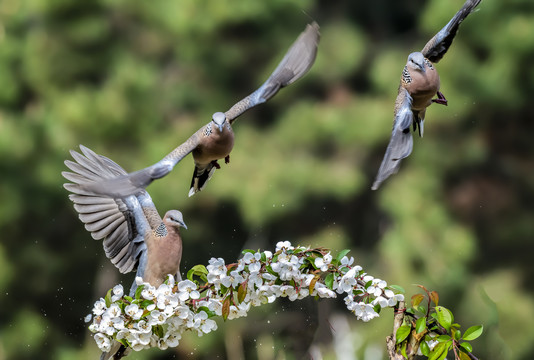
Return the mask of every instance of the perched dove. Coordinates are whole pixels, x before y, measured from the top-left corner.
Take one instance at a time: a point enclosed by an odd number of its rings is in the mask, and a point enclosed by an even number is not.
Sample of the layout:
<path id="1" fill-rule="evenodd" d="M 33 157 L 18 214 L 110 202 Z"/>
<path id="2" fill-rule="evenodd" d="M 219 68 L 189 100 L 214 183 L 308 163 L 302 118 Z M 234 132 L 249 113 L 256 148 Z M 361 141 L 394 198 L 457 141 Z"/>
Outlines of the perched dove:
<path id="1" fill-rule="evenodd" d="M 65 183 L 64 187 L 72 193 L 69 197 L 86 228 L 95 240 L 103 240 L 103 246 L 106 255 L 122 274 L 137 270 L 137 276 L 154 286 L 159 286 L 165 279 L 168 274 L 176 275 L 177 280 L 181 279 L 179 268 L 182 252 L 182 242 L 179 229 L 183 227 L 187 229 L 181 212 L 177 210 L 170 210 L 161 218 L 149 194 L 145 191 L 120 199 L 97 195 L 85 191 L 81 186 L 88 182 L 103 180 L 126 174 L 123 168 L 108 158 L 97 154 L 82 145 L 80 147 L 83 155 L 71 149 L 71 154 L 75 161 L 65 160 L 66 166 L 74 172 L 62 172 L 63 176 L 73 183 Z M 137 285 L 134 281 L 130 290 L 130 295 L 134 296 Z"/>
<path id="2" fill-rule="evenodd" d="M 63 185 L 70 193 L 69 197 L 82 222 L 95 240 L 103 239 L 103 246 L 106 255 L 122 274 L 137 270 L 136 276 L 156 287 L 162 284 L 168 274 L 175 275 L 177 280 L 182 280 L 179 268 L 182 255 L 182 242 L 179 229 L 183 227 L 187 229 L 181 212 L 177 210 L 170 210 L 161 218 L 149 194 L 144 190 L 136 194 L 122 198 L 110 198 L 85 191 L 82 187 L 85 182 L 100 181 L 126 174 L 123 168 L 108 158 L 97 154 L 80 144 L 83 155 L 75 151 L 70 151 L 75 162 L 68 160 L 64 162 L 72 172 L 62 172 L 63 177 L 72 182 Z M 131 349 L 114 340 L 111 349 L 107 352 L 103 352 L 100 359 L 105 360 L 112 359 L 116 360 L 128 355 Z M 130 296 L 134 297 L 137 287 L 137 282 L 133 281 L 130 291 Z"/>
<path id="3" fill-rule="evenodd" d="M 413 130 L 419 130 L 419 136 L 423 136 L 425 113 L 427 107 L 433 102 L 447 106 L 447 101 L 440 91 L 440 81 L 438 73 L 433 64 L 439 62 L 450 46 L 462 21 L 471 13 L 481 0 L 467 0 L 462 7 L 449 22 L 446 26 L 439 31 L 424 47 L 422 51 L 411 53 L 402 72 L 397 98 L 395 103 L 393 129 L 389 144 L 372 188 L 376 190 L 384 180 L 399 170 L 401 160 L 409 156 L 412 152 L 413 140 L 410 129 L 413 125 Z M 436 94 L 437 98 L 433 99 Z"/>
<path id="4" fill-rule="evenodd" d="M 237 117 L 249 109 L 270 99 L 282 88 L 291 84 L 303 76 L 310 68 L 314 62 L 316 56 L 319 39 L 319 27 L 315 22 L 307 26 L 290 48 L 275 70 L 261 87 L 234 105 L 227 111 L 214 113 L 210 122 L 197 131 L 183 143 L 157 163 L 144 169 L 125 175 L 121 175 L 113 179 L 83 185 L 86 190 L 100 194 L 104 194 L 118 198 L 139 193 L 153 181 L 166 175 L 187 155 L 192 152 L 195 164 L 189 195 L 189 197 L 202 190 L 217 168 L 221 168 L 216 160 L 224 158 L 227 164 L 229 160 L 229 156 L 234 144 L 234 134 L 231 126 Z"/>

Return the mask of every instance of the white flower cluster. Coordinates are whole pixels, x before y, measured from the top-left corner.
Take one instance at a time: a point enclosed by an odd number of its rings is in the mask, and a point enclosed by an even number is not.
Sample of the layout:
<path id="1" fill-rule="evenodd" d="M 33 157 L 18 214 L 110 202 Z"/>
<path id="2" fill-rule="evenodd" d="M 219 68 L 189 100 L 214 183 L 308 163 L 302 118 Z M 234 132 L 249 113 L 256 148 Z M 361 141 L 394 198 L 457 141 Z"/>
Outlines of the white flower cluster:
<path id="1" fill-rule="evenodd" d="M 188 279 L 176 283 L 170 274 L 165 283 L 156 288 L 136 277 L 138 288 L 134 298 L 124 295 L 122 285 L 115 286 L 106 297 L 97 301 L 93 309 L 94 319 L 89 328 L 93 333 L 98 346 L 103 351 L 109 351 L 114 340 L 137 351 L 156 346 L 162 349 L 178 346 L 181 335 L 186 330 L 195 331 L 201 336 L 217 329 L 217 324 L 211 317 L 220 316 L 225 320 L 246 316 L 251 307 L 273 302 L 277 297 L 287 297 L 292 301 L 310 296 L 322 298 L 334 298 L 339 294 L 346 293 L 345 301 L 347 308 L 363 321 L 368 321 L 376 317 L 381 308 L 394 306 L 403 298 L 403 294 L 395 294 L 384 281 L 363 273 L 361 266 L 353 265 L 354 259 L 345 257 L 347 250 L 334 259 L 328 250 L 299 247 L 294 248 L 288 241 L 277 243 L 275 254 L 269 251 L 257 252 L 247 250 L 244 256 L 237 263 L 226 265 L 222 258 L 212 258 L 207 267 L 196 265 L 188 274 Z M 194 276 L 201 278 L 195 281 Z"/>

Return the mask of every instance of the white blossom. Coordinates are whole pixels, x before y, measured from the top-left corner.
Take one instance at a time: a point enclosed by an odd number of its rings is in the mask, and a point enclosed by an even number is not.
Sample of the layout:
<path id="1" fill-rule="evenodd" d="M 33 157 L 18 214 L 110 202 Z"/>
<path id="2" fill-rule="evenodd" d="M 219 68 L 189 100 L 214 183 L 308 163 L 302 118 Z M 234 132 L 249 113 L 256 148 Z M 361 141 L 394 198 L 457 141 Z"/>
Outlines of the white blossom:
<path id="1" fill-rule="evenodd" d="M 326 271 L 328 270 L 328 266 L 331 262 L 332 261 L 332 257 L 329 252 L 323 257 L 319 257 L 315 259 L 314 263 L 316 267 L 322 271 Z"/>
<path id="2" fill-rule="evenodd" d="M 184 302 L 189 299 L 197 299 L 200 297 L 200 293 L 197 290 L 197 285 L 191 281 L 190 280 L 186 280 L 179 283 L 178 288 L 179 291 L 178 296 L 181 301 Z"/>
<path id="3" fill-rule="evenodd" d="M 352 257 L 348 258 L 347 256 L 344 256 L 341 260 L 340 262 L 342 267 L 346 267 L 352 265 L 354 261 L 354 258 Z"/>
<path id="4" fill-rule="evenodd" d="M 261 268 L 261 262 L 260 264 L 261 257 L 261 253 L 255 253 L 253 254 L 249 252 L 244 255 L 243 260 L 245 264 L 248 264 L 248 268 L 250 272 L 259 272 Z"/>
<path id="5" fill-rule="evenodd" d="M 140 307 L 136 304 L 130 304 L 125 307 L 125 313 L 129 316 L 136 320 L 140 319 L 143 313 L 143 310 L 139 308 Z"/>
<path id="6" fill-rule="evenodd" d="M 244 283 L 244 278 L 241 276 L 237 270 L 235 270 L 230 272 L 230 274 L 222 279 L 222 283 L 225 287 L 230 288 L 230 287 L 237 288 L 243 281 Z"/>
<path id="7" fill-rule="evenodd" d="M 288 241 L 281 241 L 276 244 L 276 251 L 282 250 L 283 249 L 290 250 L 294 249 L 290 242 Z"/>
<path id="8" fill-rule="evenodd" d="M 105 300 L 102 298 L 101 298 L 97 301 L 96 301 L 93 307 L 93 314 L 98 316 L 103 314 L 106 310 L 107 308 Z"/>
<path id="9" fill-rule="evenodd" d="M 124 293 L 123 286 L 119 284 L 113 287 L 112 292 L 113 294 L 111 298 L 111 301 L 114 302 L 123 297 Z"/>
<path id="10" fill-rule="evenodd" d="M 94 338 L 100 350 L 104 352 L 107 352 L 111 350 L 111 342 L 110 338 L 100 333 L 94 334 Z"/>

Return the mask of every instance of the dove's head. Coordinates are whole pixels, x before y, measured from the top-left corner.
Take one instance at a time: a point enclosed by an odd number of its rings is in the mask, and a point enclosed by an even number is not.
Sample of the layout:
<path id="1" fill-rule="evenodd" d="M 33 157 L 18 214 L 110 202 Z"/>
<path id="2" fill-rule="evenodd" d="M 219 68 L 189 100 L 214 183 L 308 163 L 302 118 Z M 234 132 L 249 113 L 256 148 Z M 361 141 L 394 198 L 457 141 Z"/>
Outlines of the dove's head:
<path id="1" fill-rule="evenodd" d="M 224 131 L 223 130 L 223 127 L 226 122 L 226 115 L 222 112 L 217 112 L 212 115 L 212 119 L 213 123 L 217 126 L 220 132 Z"/>
<path id="2" fill-rule="evenodd" d="M 407 64 L 408 68 L 409 68 L 413 70 L 422 72 L 426 72 L 426 63 L 424 55 L 420 52 L 412 52 L 408 57 Z"/>
<path id="3" fill-rule="evenodd" d="M 169 210 L 165 215 L 163 221 L 169 226 L 178 228 L 181 227 L 187 229 L 187 227 L 183 219 L 183 216 L 181 212 L 177 210 Z"/>

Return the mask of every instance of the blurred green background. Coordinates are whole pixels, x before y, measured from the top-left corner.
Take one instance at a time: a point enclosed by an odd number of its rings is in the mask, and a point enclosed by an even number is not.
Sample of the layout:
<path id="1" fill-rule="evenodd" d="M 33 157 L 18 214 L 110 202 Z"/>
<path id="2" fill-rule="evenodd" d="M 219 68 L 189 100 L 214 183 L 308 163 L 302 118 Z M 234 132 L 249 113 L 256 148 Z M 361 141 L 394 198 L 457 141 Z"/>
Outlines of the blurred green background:
<path id="1" fill-rule="evenodd" d="M 289 240 L 296 244 L 353 249 L 352 255 L 369 273 L 406 288 L 409 296 L 417 292 L 416 283 L 440 292 L 441 304 L 452 309 L 463 328 L 483 323 L 485 334 L 472 344 L 481 359 L 532 359 L 534 355 L 534 264 L 534 107 L 534 4 L 533 0 L 486 1 L 463 23 L 453 45 L 437 67 L 449 107 L 434 105 L 428 108 L 424 139 L 415 138 L 413 154 L 403 162 L 401 170 L 374 193 L 370 189 L 391 132 L 393 107 L 401 71 L 410 52 L 419 50 L 463 5 L 463 0 L 416 0 L 332 1 L 290 0 L 252 1 L 0 0 L 0 359 L 96 359 L 100 354 L 83 321 L 95 301 L 119 280 L 129 287 L 132 276 L 120 276 L 105 257 L 100 242 L 93 241 L 74 212 L 60 175 L 70 150 L 82 143 L 133 171 L 158 161 L 219 111 L 223 111 L 260 86 L 306 24 L 316 19 L 323 33 L 316 63 L 308 75 L 266 103 L 247 112 L 235 123 L 236 141 L 230 164 L 217 171 L 205 190 L 191 198 L 187 197 L 193 166 L 189 156 L 171 174 L 147 188 L 162 214 L 173 208 L 180 209 L 190 230 L 184 231 L 183 271 L 214 256 L 235 261 L 243 248 L 272 249 L 277 241 Z M 200 338 L 188 334 L 177 349 L 147 351 L 130 355 L 132 359 L 186 358 L 191 359 L 382 359 L 392 322 L 391 310 L 370 323 L 356 322 L 341 300 L 281 302 L 252 310 L 247 318 L 219 324 L 219 331 Z"/>

